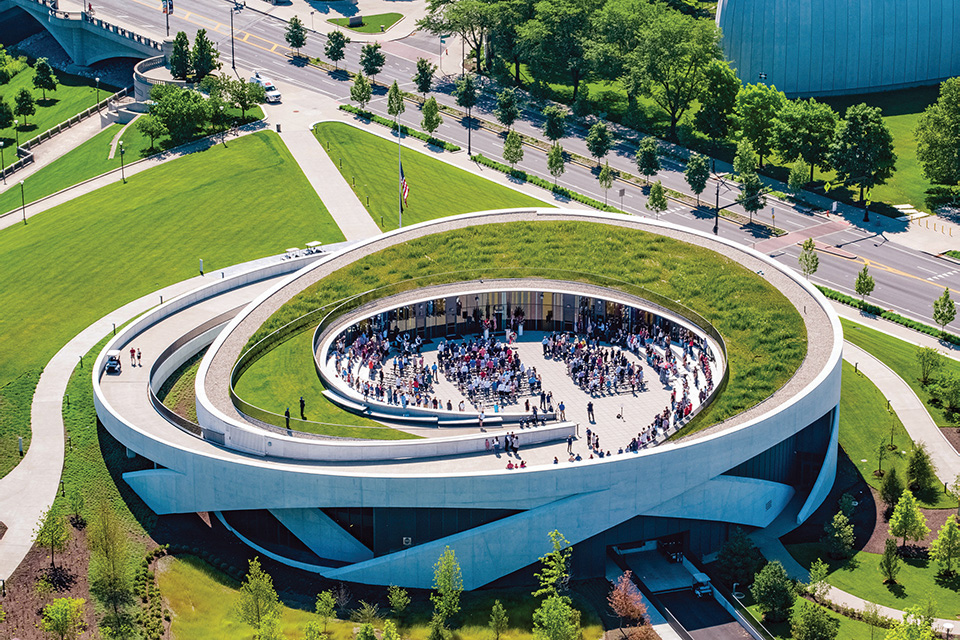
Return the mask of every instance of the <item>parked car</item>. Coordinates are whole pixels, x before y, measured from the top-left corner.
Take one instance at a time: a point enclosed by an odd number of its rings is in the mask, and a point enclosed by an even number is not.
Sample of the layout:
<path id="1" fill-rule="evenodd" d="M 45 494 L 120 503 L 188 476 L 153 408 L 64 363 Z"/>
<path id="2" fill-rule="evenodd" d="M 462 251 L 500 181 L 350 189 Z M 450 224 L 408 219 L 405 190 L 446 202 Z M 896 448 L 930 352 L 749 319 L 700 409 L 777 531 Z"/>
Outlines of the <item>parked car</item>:
<path id="1" fill-rule="evenodd" d="M 120 373 L 122 368 L 121 359 L 121 352 L 118 350 L 110 350 L 107 354 L 105 369 L 107 373 Z"/>
<path id="2" fill-rule="evenodd" d="M 277 103 L 281 101 L 281 94 L 280 92 L 269 78 L 261 75 L 259 71 L 254 71 L 254 75 L 250 77 L 250 82 L 262 86 L 265 91 L 266 102 Z"/>

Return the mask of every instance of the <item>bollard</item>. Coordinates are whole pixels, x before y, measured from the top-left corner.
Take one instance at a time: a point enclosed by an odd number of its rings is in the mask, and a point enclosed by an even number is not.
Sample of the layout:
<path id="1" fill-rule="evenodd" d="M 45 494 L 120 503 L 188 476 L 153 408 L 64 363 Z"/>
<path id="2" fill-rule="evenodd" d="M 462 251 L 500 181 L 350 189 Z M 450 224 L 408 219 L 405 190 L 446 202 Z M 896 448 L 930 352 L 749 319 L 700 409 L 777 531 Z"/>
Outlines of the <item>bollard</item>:
<path id="1" fill-rule="evenodd" d="M 18 436 L 18 445 L 19 453 L 20 457 L 23 457 L 24 453 L 23 446 L 23 440 L 22 436 Z"/>
<path id="2" fill-rule="evenodd" d="M 855 373 L 858 373 L 858 363 L 855 363 Z"/>
<path id="3" fill-rule="evenodd" d="M 113 324 L 112 322 L 113 328 L 113 334 L 115 337 L 116 333 L 116 326 L 115 321 Z"/>
<path id="4" fill-rule="evenodd" d="M 69 408 L 70 405 L 70 395 L 68 392 L 65 397 L 66 399 L 66 403 Z"/>
<path id="5" fill-rule="evenodd" d="M 82 360 L 83 356 L 81 355 L 79 357 L 80 363 L 80 367 L 81 369 L 83 365 L 83 361 Z"/>

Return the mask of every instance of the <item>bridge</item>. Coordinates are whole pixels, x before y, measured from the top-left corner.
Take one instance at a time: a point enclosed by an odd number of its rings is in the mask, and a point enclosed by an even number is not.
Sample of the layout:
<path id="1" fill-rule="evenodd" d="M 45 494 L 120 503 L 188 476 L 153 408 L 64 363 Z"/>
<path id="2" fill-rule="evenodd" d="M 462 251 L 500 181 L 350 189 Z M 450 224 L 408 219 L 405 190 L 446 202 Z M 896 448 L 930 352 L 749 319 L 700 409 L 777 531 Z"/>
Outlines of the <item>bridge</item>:
<path id="1" fill-rule="evenodd" d="M 47 29 L 75 63 L 81 65 L 89 65 L 108 58 L 125 57 L 142 59 L 162 55 L 162 42 L 134 32 L 122 26 L 99 19 L 90 11 L 86 11 L 83 4 L 59 0 L 0 0 L 0 16 L 10 11 L 23 10 Z"/>

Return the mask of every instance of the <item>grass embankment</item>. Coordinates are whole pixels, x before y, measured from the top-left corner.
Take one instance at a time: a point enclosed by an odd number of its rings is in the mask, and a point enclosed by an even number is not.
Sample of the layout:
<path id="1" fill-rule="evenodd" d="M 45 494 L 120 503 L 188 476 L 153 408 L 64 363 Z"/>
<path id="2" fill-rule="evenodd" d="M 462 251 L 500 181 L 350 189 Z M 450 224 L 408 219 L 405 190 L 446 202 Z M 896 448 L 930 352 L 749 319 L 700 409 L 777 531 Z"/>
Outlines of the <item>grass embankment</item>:
<path id="1" fill-rule="evenodd" d="M 403 221 L 406 226 L 437 218 L 469 212 L 512 207 L 550 207 L 546 203 L 437 160 L 417 151 L 405 148 L 403 152 L 403 168 L 409 191 L 408 202 L 403 211 Z M 383 231 L 398 228 L 399 210 L 397 144 L 344 123 L 320 123 L 314 133 L 357 196 Z"/>
<path id="2" fill-rule="evenodd" d="M 24 179 L 24 196 L 27 204 L 83 181 L 120 167 L 120 156 L 118 150 L 113 158 L 109 158 L 112 140 L 121 130 L 121 125 L 114 124 L 50 164 Z M 152 153 L 149 149 L 149 140 L 144 138 L 132 124 L 123 133 L 121 139 L 126 150 L 124 160 L 126 165 Z M 9 212 L 22 204 L 19 186 L 11 182 L 12 186 L 0 195 L 0 213 Z"/>
<path id="3" fill-rule="evenodd" d="M 887 401 L 878 388 L 861 372 L 855 371 L 854 366 L 843 361 L 839 442 L 866 481 L 878 491 L 882 482 L 874 473 L 878 468 L 878 451 L 881 442 L 889 444 L 891 440 L 896 447 L 892 452 L 888 450 L 882 468 L 887 472 L 894 468 L 903 482 L 907 477 L 907 461 L 913 443 L 896 413 L 887 409 Z M 924 506 L 930 508 L 948 508 L 957 506 L 957 500 L 938 491 L 931 496 L 918 496 Z"/>
<path id="4" fill-rule="evenodd" d="M 197 422 L 196 407 L 195 381 L 202 359 L 206 352 L 205 348 L 182 365 L 165 381 L 157 394 L 158 399 L 167 407 L 179 415 L 195 423 Z"/>
<path id="5" fill-rule="evenodd" d="M 268 352 L 251 366 L 241 377 L 236 386 L 236 393 L 243 399 L 260 408 L 281 415 L 289 407 L 292 417 L 299 417 L 299 398 L 304 397 L 307 423 L 296 422 L 296 429 L 336 436 L 381 439 L 410 439 L 416 436 L 384 426 L 370 419 L 350 413 L 327 400 L 322 394 L 324 389 L 316 373 L 313 362 L 312 345 L 313 331 L 307 330 L 285 341 Z M 372 427 L 376 429 L 359 429 L 355 427 Z M 314 427 L 311 422 L 325 423 Z"/>
<path id="6" fill-rule="evenodd" d="M 841 317 L 845 339 L 865 350 L 885 364 L 906 382 L 918 396 L 938 426 L 943 427 L 958 427 L 957 418 L 947 413 L 939 403 L 934 404 L 933 394 L 920 384 L 920 368 L 916 358 L 917 346 Z M 941 374 L 960 375 L 960 362 L 944 356 Z"/>
<path id="7" fill-rule="evenodd" d="M 31 438 L 30 423 L 32 397 L 40 376 L 38 370 L 24 373 L 0 387 L 0 478 L 5 477 L 20 461 L 18 437 L 22 437 L 24 454 L 27 452 Z"/>
<path id="8" fill-rule="evenodd" d="M 381 26 L 384 31 L 390 28 L 404 16 L 400 13 L 385 13 L 366 16 L 362 16 L 362 25 L 358 27 L 349 26 L 350 18 L 346 17 L 328 19 L 329 23 L 344 27 L 352 31 L 363 33 L 377 33 L 381 32 Z"/>
<path id="9" fill-rule="evenodd" d="M 26 125 L 22 116 L 14 116 L 19 122 L 19 141 L 23 143 L 90 107 L 96 104 L 98 94 L 94 80 L 57 71 L 54 72 L 60 83 L 55 91 L 48 91 L 46 100 L 43 99 L 41 91 L 33 87 L 34 72 L 31 67 L 15 75 L 8 84 L 0 85 L 0 97 L 12 107 L 17 93 L 24 88 L 28 89 L 36 100 L 36 113 L 26 117 Z M 4 144 L 4 161 L 7 166 L 16 160 L 15 155 L 12 151 L 17 139 L 13 126 L 6 129 L 0 129 L 0 139 Z M 105 99 L 118 90 L 101 83 L 99 93 L 100 100 Z"/>
<path id="10" fill-rule="evenodd" d="M 233 612 L 237 598 L 237 583 L 194 557 L 186 556 L 173 561 L 164 560 L 158 575 L 159 584 L 172 613 L 172 631 L 177 640 L 248 640 L 254 637 L 252 629 L 239 622 Z M 453 631 L 458 640 L 490 640 L 490 631 L 487 625 L 494 598 L 501 600 L 508 614 L 509 628 L 501 636 L 501 640 L 532 640 L 532 613 L 539 601 L 529 595 L 529 589 L 469 591 L 462 595 L 462 608 L 455 621 L 463 623 Z M 403 628 L 403 637 L 409 640 L 426 640 L 428 633 L 428 603 L 415 600 L 411 605 L 410 621 Z M 302 638 L 304 625 L 315 617 L 312 613 L 284 606 L 281 615 L 282 630 L 286 639 Z M 583 640 L 595 640 L 601 636 L 602 630 L 595 614 L 575 599 L 575 604 L 582 610 Z M 328 624 L 327 633 L 330 640 L 352 640 L 357 623 L 334 619 Z"/>
<path id="11" fill-rule="evenodd" d="M 130 301 L 166 285 L 196 275 L 200 257 L 208 273 L 219 268 L 276 253 L 313 238 L 329 244 L 344 238 L 301 170 L 275 133 L 263 132 L 174 161 L 131 177 L 126 184 L 116 183 L 37 215 L 26 225 L 17 225 L 0 232 L 0 280 L 11 285 L 0 288 L 0 333 L 0 385 L 27 369 L 42 367 L 62 345 L 95 320 Z"/>
<path id="12" fill-rule="evenodd" d="M 613 278 L 644 287 L 671 300 L 679 300 L 708 319 L 726 339 L 731 383 L 685 432 L 692 432 L 730 417 L 758 403 L 782 386 L 796 370 L 806 354 L 806 330 L 801 317 L 782 293 L 738 263 L 694 245 L 637 230 L 584 222 L 514 222 L 461 229 L 424 237 L 372 254 L 338 271 L 300 293 L 270 317 L 251 338 L 250 345 L 295 318 L 335 300 L 376 287 L 394 283 L 406 290 L 431 284 L 477 278 L 536 276 L 556 279 L 593 280 L 606 285 Z M 561 272 L 564 268 L 580 273 Z"/>
<path id="13" fill-rule="evenodd" d="M 829 616 L 840 621 L 839 631 L 836 637 L 845 640 L 872 640 L 882 638 L 885 631 L 872 628 L 865 623 L 828 611 Z M 764 628 L 768 631 L 778 640 L 794 640 L 790 621 L 777 623 L 762 622 Z M 757 604 L 749 604 L 747 607 L 756 620 L 762 620 L 762 615 Z M 754 601 L 747 590 L 743 602 L 745 604 Z M 800 605 L 799 599 L 794 606 L 795 611 Z M 824 608 L 817 604 L 813 606 Z"/>
<path id="14" fill-rule="evenodd" d="M 830 561 L 829 583 L 840 589 L 869 601 L 899 609 L 914 605 L 924 605 L 929 599 L 934 603 L 938 617 L 956 619 L 960 616 L 960 577 L 944 579 L 938 576 L 938 567 L 934 561 L 923 559 L 904 559 L 895 585 L 885 585 L 878 565 L 883 555 L 864 552 L 858 552 L 848 561 Z M 787 544 L 788 550 L 799 563 L 808 568 L 816 558 L 821 557 L 827 561 L 822 544 L 817 543 Z"/>

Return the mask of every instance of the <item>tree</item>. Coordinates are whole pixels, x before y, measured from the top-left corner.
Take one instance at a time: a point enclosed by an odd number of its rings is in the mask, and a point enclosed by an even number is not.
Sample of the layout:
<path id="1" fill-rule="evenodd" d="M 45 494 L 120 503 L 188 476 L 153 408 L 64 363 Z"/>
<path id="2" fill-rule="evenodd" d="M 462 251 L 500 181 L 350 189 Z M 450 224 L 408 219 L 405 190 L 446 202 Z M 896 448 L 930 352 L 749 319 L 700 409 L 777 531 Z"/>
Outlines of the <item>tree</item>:
<path id="1" fill-rule="evenodd" d="M 627 84 L 642 89 L 670 117 L 670 128 L 669 133 L 671 140 L 677 141 L 677 125 L 692 103 L 703 93 L 705 69 L 710 62 L 721 57 L 720 42 L 720 31 L 712 21 L 696 19 L 661 5 L 650 7 L 649 18 L 642 26 L 636 49 L 627 56 Z"/>
<path id="2" fill-rule="evenodd" d="M 852 553 L 853 546 L 855 541 L 854 528 L 848 517 L 841 511 L 836 514 L 831 521 L 824 524 L 824 530 L 825 534 L 823 542 L 825 543 L 829 550 L 831 557 L 841 559 L 848 558 Z"/>
<path id="3" fill-rule="evenodd" d="M 741 189 L 736 200 L 750 215 L 751 224 L 753 214 L 763 209 L 766 204 L 765 188 L 762 181 L 756 173 L 750 173 L 740 177 L 740 185 Z"/>
<path id="4" fill-rule="evenodd" d="M 905 546 L 908 539 L 918 541 L 923 539 L 931 532 L 926 524 L 926 520 L 912 492 L 908 489 L 903 492 L 897 504 L 889 521 L 889 532 L 891 536 L 902 538 Z"/>
<path id="5" fill-rule="evenodd" d="M 194 74 L 197 81 L 201 80 L 208 75 L 221 67 L 219 60 L 219 53 L 215 48 L 212 41 L 207 36 L 206 29 L 201 29 L 197 31 L 194 41 L 194 45 L 191 54 L 191 63 Z"/>
<path id="6" fill-rule="evenodd" d="M 656 139 L 650 136 L 646 136 L 640 140 L 636 154 L 636 163 L 639 171 L 649 182 L 650 178 L 658 173 L 661 169 L 659 144 Z"/>
<path id="7" fill-rule="evenodd" d="M 918 346 L 916 352 L 916 357 L 920 370 L 920 383 L 926 385 L 931 381 L 934 375 L 943 366 L 943 357 L 936 348 Z"/>
<path id="8" fill-rule="evenodd" d="M 58 598 L 43 608 L 42 619 L 43 630 L 62 640 L 72 640 L 78 637 L 85 629 L 84 610 L 85 600 L 81 598 Z"/>
<path id="9" fill-rule="evenodd" d="M 788 177 L 788 188 L 795 193 L 800 192 L 806 185 L 808 181 L 808 175 L 811 175 L 813 170 L 812 165 L 808 165 L 799 155 L 791 165 Z"/>
<path id="10" fill-rule="evenodd" d="M 307 33 L 304 25 L 298 16 L 294 15 L 288 22 L 285 32 L 285 40 L 290 47 L 296 50 L 296 56 L 299 57 L 299 50 L 306 45 Z"/>
<path id="11" fill-rule="evenodd" d="M 643 625 L 646 620 L 647 608 L 637 587 L 632 580 L 632 573 L 628 570 L 621 575 L 608 595 L 607 602 L 612 612 L 618 617 L 620 630 L 625 640 L 629 638 L 623 629 L 625 620 L 630 623 Z"/>
<path id="12" fill-rule="evenodd" d="M 400 635 L 394 622 L 388 619 L 384 624 L 383 631 L 381 635 L 381 640 L 401 640 Z"/>
<path id="13" fill-rule="evenodd" d="M 23 118 L 23 124 L 27 125 L 27 116 L 34 114 L 36 110 L 35 101 L 29 90 L 25 88 L 21 88 L 14 98 L 14 114 Z"/>
<path id="14" fill-rule="evenodd" d="M 565 135 L 565 127 L 566 111 L 561 107 L 554 105 L 548 105 L 542 112 L 545 120 L 543 126 L 544 134 L 550 141 L 555 143 Z"/>
<path id="15" fill-rule="evenodd" d="M 364 75 L 372 78 L 373 84 L 376 84 L 376 76 L 382 69 L 385 63 L 385 55 L 381 50 L 381 46 L 379 42 L 372 42 L 364 45 L 361 50 L 360 61 L 360 65 Z"/>
<path id="16" fill-rule="evenodd" d="M 354 82 L 350 90 L 350 95 L 351 99 L 359 104 L 361 111 L 365 106 L 372 98 L 372 86 L 370 82 L 363 73 L 358 73 L 355 77 Z"/>
<path id="17" fill-rule="evenodd" d="M 508 87 L 499 92 L 497 96 L 497 105 L 494 112 L 497 119 L 502 125 L 510 129 L 519 116 L 519 108 L 517 95 L 515 89 Z"/>
<path id="18" fill-rule="evenodd" d="M 936 488 L 939 482 L 937 477 L 935 468 L 924 443 L 916 443 L 913 448 L 908 459 L 907 475 L 909 485 L 916 495 L 922 496 L 929 496 Z"/>
<path id="19" fill-rule="evenodd" d="M 684 177 L 688 185 L 697 197 L 697 202 L 699 207 L 701 193 L 705 190 L 710 173 L 709 162 L 706 156 L 696 153 L 692 153 L 689 158 L 684 173 Z"/>
<path id="20" fill-rule="evenodd" d="M 9 103 L 8 103 L 0 97 L 0 129 L 5 129 L 13 126 L 14 117 L 14 113 Z"/>
<path id="21" fill-rule="evenodd" d="M 280 617 L 280 613 L 271 613 L 262 619 L 255 636 L 257 640 L 285 640 L 286 636 L 283 633 L 281 626 Z"/>
<path id="22" fill-rule="evenodd" d="M 868 267 L 865 263 L 863 267 L 858 274 L 855 283 L 855 290 L 857 294 L 861 296 L 862 303 L 865 303 L 865 298 L 871 294 L 875 287 L 874 279 L 869 275 Z"/>
<path id="23" fill-rule="evenodd" d="M 954 562 L 960 557 L 960 528 L 957 523 L 957 516 L 954 514 L 949 516 L 940 529 L 937 537 L 930 546 L 930 554 L 939 565 L 942 573 L 948 576 L 953 575 Z"/>
<path id="24" fill-rule="evenodd" d="M 801 599 L 799 607 L 795 610 L 791 624 L 792 636 L 794 640 L 834 640 L 839 632 L 840 620 L 829 613 L 827 609 Z"/>
<path id="25" fill-rule="evenodd" d="M 871 631 L 871 640 L 874 638 L 874 629 L 883 626 L 883 617 L 880 613 L 879 606 L 875 603 L 867 602 L 864 607 L 862 614 L 862 621 L 870 627 Z"/>
<path id="26" fill-rule="evenodd" d="M 812 237 L 808 237 L 803 244 L 798 259 L 802 272 L 807 279 L 817 271 L 819 267 L 819 258 L 815 248 L 815 244 Z"/>
<path id="27" fill-rule="evenodd" d="M 571 606 L 569 598 L 554 594 L 547 597 L 533 613 L 533 633 L 535 640 L 578 640 L 580 636 L 579 613 Z"/>
<path id="28" fill-rule="evenodd" d="M 126 533 L 111 507 L 105 502 L 100 502 L 91 521 L 87 539 L 91 549 L 90 575 L 91 583 L 91 590 L 101 602 L 112 608 L 115 618 L 120 619 L 120 608 L 131 600 L 133 581 L 130 569 L 130 546 Z"/>
<path id="29" fill-rule="evenodd" d="M 885 474 L 881 486 L 881 497 L 887 506 L 893 508 L 900 499 L 904 491 L 904 486 L 897 473 L 897 469 L 893 467 Z"/>
<path id="30" fill-rule="evenodd" d="M 458 612 L 460 608 L 460 596 L 463 590 L 463 582 L 460 567 L 456 559 L 455 552 L 446 546 L 445 549 L 434 566 L 434 574 L 433 591 L 430 595 L 431 601 L 434 605 L 435 614 L 443 623 Z"/>
<path id="31" fill-rule="evenodd" d="M 477 72 L 482 71 L 482 53 L 485 34 L 492 24 L 496 5 L 478 0 L 458 0 L 454 3 L 447 0 L 428 0 L 428 14 L 416 24 L 420 27 L 438 36 L 452 32 L 456 32 L 476 55 Z"/>
<path id="32" fill-rule="evenodd" d="M 515 131 L 510 130 L 507 135 L 504 144 L 503 156 L 504 160 L 510 164 L 512 168 L 523 159 L 524 154 L 521 136 Z"/>
<path id="33" fill-rule="evenodd" d="M 941 326 L 941 332 L 945 332 L 945 326 L 953 322 L 956 317 L 956 306 L 950 296 L 950 291 L 947 287 L 941 296 L 933 303 L 933 318 L 936 323 Z"/>
<path id="34" fill-rule="evenodd" d="M 548 168 L 551 174 L 555 179 L 555 187 L 557 184 L 557 179 L 565 172 L 565 160 L 563 148 L 561 147 L 559 143 L 554 143 L 548 153 Z"/>
<path id="35" fill-rule="evenodd" d="M 405 110 L 403 95 L 395 79 L 388 92 L 387 101 L 387 108 L 388 114 L 394 118 L 399 133 L 399 125 L 398 118 Z"/>
<path id="36" fill-rule="evenodd" d="M 316 600 L 315 611 L 316 615 L 321 618 L 323 625 L 323 632 L 326 633 L 329 620 L 335 617 L 336 601 L 333 592 L 328 590 L 319 593 Z"/>
<path id="37" fill-rule="evenodd" d="M 903 615 L 902 621 L 888 631 L 885 640 L 932 640 L 936 637 L 929 621 L 925 615 L 922 606 L 907 607 Z"/>
<path id="38" fill-rule="evenodd" d="M 352 41 L 343 32 L 336 30 L 327 34 L 327 41 L 324 47 L 324 52 L 327 58 L 335 62 L 335 71 L 339 71 L 339 61 L 343 60 L 345 56 L 345 47 Z"/>
<path id="39" fill-rule="evenodd" d="M 365 623 L 360 626 L 360 628 L 356 634 L 355 640 L 377 640 L 375 629 L 371 623 Z"/>
<path id="40" fill-rule="evenodd" d="M 864 202 L 864 191 L 884 183 L 893 175 L 897 158 L 894 152 L 892 135 L 883 120 L 881 109 L 863 104 L 848 107 L 844 119 L 840 122 L 828 157 L 830 165 L 834 168 L 840 182 L 858 187 L 860 191 L 859 199 Z"/>
<path id="41" fill-rule="evenodd" d="M 736 152 L 733 163 L 734 172 L 738 180 L 742 180 L 744 176 L 751 174 L 756 174 L 758 167 L 758 158 L 753 146 L 748 139 L 743 138 L 738 143 Z"/>
<path id="42" fill-rule="evenodd" d="M 917 142 L 917 154 L 924 176 L 933 183 L 943 185 L 957 185 L 960 181 L 960 154 L 956 153 L 960 145 L 960 78 L 951 78 L 941 83 L 938 101 L 927 107 L 919 118 L 914 134 Z"/>
<path id="43" fill-rule="evenodd" d="M 786 620 L 796 598 L 796 592 L 782 564 L 778 561 L 771 561 L 756 576 L 754 582 L 751 586 L 751 592 L 766 621 L 777 622 Z"/>
<path id="44" fill-rule="evenodd" d="M 735 583 L 747 584 L 762 567 L 764 560 L 759 550 L 741 528 L 736 527 L 732 535 L 723 545 L 718 555 L 718 572 L 721 578 L 729 587 Z"/>
<path id="45" fill-rule="evenodd" d="M 185 32 L 180 31 L 175 36 L 172 50 L 168 60 L 168 64 L 171 74 L 175 79 L 186 80 L 191 70 L 191 65 L 190 46 L 188 37 Z"/>
<path id="46" fill-rule="evenodd" d="M 240 620 L 256 630 L 260 629 L 264 619 L 274 616 L 279 616 L 282 608 L 275 590 L 271 576 L 262 570 L 258 556 L 249 561 L 249 569 L 246 577 L 239 590 L 239 595 L 236 605 L 236 613 Z"/>
<path id="47" fill-rule="evenodd" d="M 827 580 L 829 573 L 829 565 L 818 557 L 812 564 L 810 570 L 810 578 L 809 583 L 806 588 L 808 594 L 816 601 L 822 601 L 830 590 L 830 585 Z"/>
<path id="48" fill-rule="evenodd" d="M 727 62 L 721 59 L 712 59 L 704 69 L 703 91 L 700 100 L 700 108 L 695 117 L 695 125 L 698 130 L 713 140 L 725 140 L 730 133 L 736 113 L 736 99 L 741 87 L 741 82 Z"/>
<path id="49" fill-rule="evenodd" d="M 577 99 L 580 82 L 589 69 L 589 61 L 586 55 L 586 45 L 590 38 L 590 10 L 587 3 L 574 0 L 541 0 L 534 5 L 534 14 L 532 18 L 517 28 L 522 52 L 535 78 L 542 81 L 557 77 L 565 77 L 573 87 L 573 101 Z"/>
<path id="50" fill-rule="evenodd" d="M 422 110 L 422 117 L 421 126 L 423 130 L 432 135 L 438 128 L 442 124 L 443 120 L 440 114 L 439 106 L 435 98 L 431 96 L 424 104 Z"/>
<path id="51" fill-rule="evenodd" d="M 227 94 L 231 103 L 241 110 L 241 119 L 245 119 L 245 115 L 246 111 L 265 101 L 265 90 L 262 85 L 255 83 L 238 80 L 231 81 L 227 87 Z"/>
<path id="52" fill-rule="evenodd" d="M 611 149 L 613 141 L 607 125 L 598 120 L 589 130 L 585 141 L 586 145 L 592 156 L 596 158 L 598 167 L 600 166 L 600 159 L 607 155 Z"/>
<path id="53" fill-rule="evenodd" d="M 53 70 L 45 56 L 37 59 L 34 68 L 33 86 L 42 91 L 43 99 L 46 100 L 46 90 L 55 91 L 58 85 L 58 80 Z"/>
<path id="54" fill-rule="evenodd" d="M 812 183 L 814 176 L 814 166 L 825 166 L 838 121 L 838 114 L 828 105 L 812 99 L 806 100 L 786 100 L 782 105 L 773 126 L 773 145 L 782 158 L 801 158 L 809 167 L 809 179 Z"/>
<path id="55" fill-rule="evenodd" d="M 33 536 L 33 542 L 42 547 L 50 549 L 51 567 L 55 568 L 55 552 L 65 550 L 69 537 L 69 530 L 64 516 L 51 508 L 43 513 Z"/>
<path id="56" fill-rule="evenodd" d="M 427 93 L 431 92 L 433 80 L 433 75 L 437 69 L 437 66 L 432 64 L 425 58 L 418 58 L 416 64 L 416 72 L 412 79 L 417 87 L 417 91 L 422 94 L 425 99 Z"/>
<path id="57" fill-rule="evenodd" d="M 546 596 L 556 596 L 566 590 L 569 579 L 569 565 L 572 549 L 563 535 L 558 530 L 554 530 L 549 533 L 551 545 L 551 551 L 540 557 L 541 571 L 535 575 L 538 581 L 538 589 L 532 593 L 533 597 Z"/>
<path id="58" fill-rule="evenodd" d="M 150 96 L 153 101 L 150 111 L 164 126 L 175 144 L 179 144 L 187 141 L 194 137 L 210 116 L 206 101 L 199 92 L 172 85 L 157 85 L 152 88 Z"/>
<path id="59" fill-rule="evenodd" d="M 491 610 L 491 613 L 488 625 L 494 635 L 494 640 L 500 640 L 501 636 L 507 631 L 509 624 L 508 616 L 505 609 L 499 600 L 495 600 Z"/>
<path id="60" fill-rule="evenodd" d="M 328 640 L 323 627 L 319 621 L 313 620 L 309 620 L 305 626 L 304 631 L 304 640 Z"/>
<path id="61" fill-rule="evenodd" d="M 477 103 L 478 95 L 475 78 L 472 74 L 466 74 L 457 80 L 455 88 L 455 92 L 456 104 L 465 109 L 469 119 L 472 108 Z"/>
<path id="62" fill-rule="evenodd" d="M 399 586 L 392 585 L 388 587 L 387 594 L 388 600 L 393 614 L 398 620 L 402 619 L 405 612 L 410 603 L 410 597 L 407 591 Z"/>
<path id="63" fill-rule="evenodd" d="M 739 127 L 743 138 L 750 142 L 754 150 L 759 156 L 759 166 L 762 167 L 764 157 L 769 156 L 773 148 L 774 140 L 774 127 L 781 109 L 786 99 L 783 93 L 779 91 L 774 87 L 763 84 L 754 84 L 743 86 L 738 94 L 736 102 Z M 794 157 L 798 154 L 792 154 L 788 157 Z"/>
<path id="64" fill-rule="evenodd" d="M 139 132 L 150 139 L 151 143 L 150 148 L 154 148 L 156 139 L 160 138 L 168 132 L 163 124 L 156 116 L 149 114 L 144 114 L 137 119 L 136 123 L 136 127 Z"/>
<path id="65" fill-rule="evenodd" d="M 657 216 L 667 210 L 669 205 L 661 181 L 658 181 L 651 186 L 648 199 L 646 205 L 647 209 L 654 212 Z"/>
<path id="66" fill-rule="evenodd" d="M 607 205 L 607 192 L 613 184 L 614 177 L 609 165 L 609 162 L 606 162 L 598 175 L 598 180 L 601 187 L 604 191 L 604 204 Z"/>

